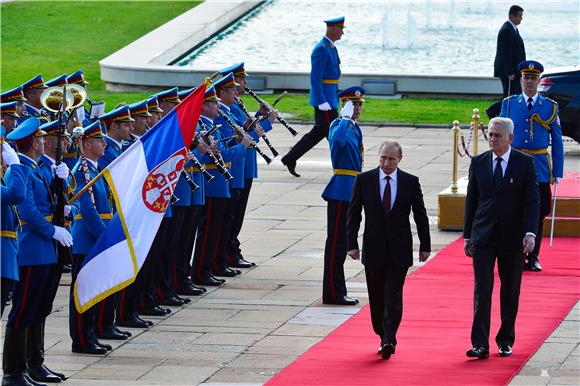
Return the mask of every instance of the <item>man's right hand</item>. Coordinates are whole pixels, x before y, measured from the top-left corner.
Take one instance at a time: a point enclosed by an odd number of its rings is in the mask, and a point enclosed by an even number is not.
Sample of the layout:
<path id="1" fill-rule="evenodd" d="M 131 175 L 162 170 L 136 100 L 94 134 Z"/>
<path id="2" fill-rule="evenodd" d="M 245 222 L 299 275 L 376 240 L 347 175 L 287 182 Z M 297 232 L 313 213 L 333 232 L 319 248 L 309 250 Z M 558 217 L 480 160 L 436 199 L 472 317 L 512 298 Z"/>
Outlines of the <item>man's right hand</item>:
<path id="1" fill-rule="evenodd" d="M 58 226 L 54 226 L 55 230 L 54 234 L 53 234 L 52 238 L 59 242 L 62 246 L 67 247 L 69 247 L 73 245 L 73 239 L 71 235 L 65 228 Z"/>
<path id="2" fill-rule="evenodd" d="M 16 152 L 7 142 L 3 142 L 2 145 L 2 157 L 5 164 L 9 166 L 13 164 L 20 164 L 20 162 L 18 156 Z"/>
<path id="3" fill-rule="evenodd" d="M 354 260 L 359 260 L 360 256 L 360 251 L 359 249 L 355 249 L 347 252 L 348 257 L 349 256 Z"/>
<path id="4" fill-rule="evenodd" d="M 472 257 L 472 252 L 470 242 L 469 240 L 464 240 L 464 251 L 467 257 Z"/>
<path id="5" fill-rule="evenodd" d="M 330 111 L 331 109 L 331 107 L 328 102 L 324 102 L 324 103 L 318 105 L 318 109 L 322 111 Z"/>
<path id="6" fill-rule="evenodd" d="M 251 146 L 253 140 L 249 135 L 245 134 L 244 133 L 243 139 L 242 137 L 241 143 L 247 148 Z"/>

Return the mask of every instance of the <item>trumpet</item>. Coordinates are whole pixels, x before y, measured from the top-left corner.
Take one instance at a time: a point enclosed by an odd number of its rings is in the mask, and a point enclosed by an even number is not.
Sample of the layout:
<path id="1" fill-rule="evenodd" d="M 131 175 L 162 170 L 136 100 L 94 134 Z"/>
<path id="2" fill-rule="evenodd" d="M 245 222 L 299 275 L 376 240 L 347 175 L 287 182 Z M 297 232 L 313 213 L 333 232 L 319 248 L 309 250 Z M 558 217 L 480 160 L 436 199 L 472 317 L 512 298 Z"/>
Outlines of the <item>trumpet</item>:
<path id="1" fill-rule="evenodd" d="M 240 106 L 247 118 L 249 118 L 252 122 L 252 124 L 255 120 L 250 114 L 239 97 L 236 96 L 235 99 L 236 103 Z M 269 140 L 269 139 L 264 132 L 261 136 L 261 137 L 269 148 L 272 153 L 274 157 L 277 157 L 279 154 L 273 146 Z"/>

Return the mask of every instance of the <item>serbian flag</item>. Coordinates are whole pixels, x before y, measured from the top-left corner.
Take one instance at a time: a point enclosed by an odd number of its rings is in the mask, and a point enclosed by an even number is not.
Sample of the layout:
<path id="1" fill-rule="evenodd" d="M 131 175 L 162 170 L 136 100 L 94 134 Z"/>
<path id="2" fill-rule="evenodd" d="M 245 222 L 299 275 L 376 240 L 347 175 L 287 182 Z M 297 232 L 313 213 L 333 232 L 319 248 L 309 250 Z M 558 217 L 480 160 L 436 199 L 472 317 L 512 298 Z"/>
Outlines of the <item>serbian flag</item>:
<path id="1" fill-rule="evenodd" d="M 117 212 L 84 261 L 78 275 L 74 290 L 75 305 L 80 314 L 108 296 L 126 287 L 134 281 L 150 249 L 185 163 L 187 150 L 193 138 L 204 98 L 206 83 L 203 83 L 103 171 L 115 201 Z"/>

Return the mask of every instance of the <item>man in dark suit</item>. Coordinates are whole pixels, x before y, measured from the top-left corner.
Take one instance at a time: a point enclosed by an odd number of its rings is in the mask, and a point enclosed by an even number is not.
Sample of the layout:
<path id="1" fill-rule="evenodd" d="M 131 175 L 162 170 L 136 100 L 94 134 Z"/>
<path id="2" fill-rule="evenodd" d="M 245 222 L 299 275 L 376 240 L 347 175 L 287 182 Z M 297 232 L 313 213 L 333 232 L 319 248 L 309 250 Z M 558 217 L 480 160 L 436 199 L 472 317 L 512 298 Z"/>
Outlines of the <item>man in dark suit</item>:
<path id="1" fill-rule="evenodd" d="M 409 218 L 412 209 L 420 241 L 419 261 L 426 261 L 430 254 L 430 243 L 429 224 L 418 178 L 399 169 L 398 165 L 402 157 L 402 147 L 395 141 L 384 141 L 379 150 L 379 167 L 360 174 L 356 178 L 347 217 L 347 229 L 348 255 L 355 260 L 359 259 L 360 252 L 357 239 L 361 220 L 361 211 L 364 206 L 365 218 L 365 228 L 363 236 L 363 247 L 362 262 L 365 268 L 373 330 L 382 339 L 379 351 L 383 359 L 389 359 L 395 352 L 397 330 L 401 321 L 403 304 L 402 291 L 408 268 L 413 265 L 413 241 Z"/>
<path id="2" fill-rule="evenodd" d="M 521 23 L 523 16 L 523 8 L 517 5 L 510 6 L 508 19 L 502 26 L 498 34 L 496 53 L 494 64 L 494 77 L 499 77 L 502 83 L 503 91 L 503 97 L 521 93 L 520 76 L 517 68 L 518 64 L 526 59 L 524 43 L 519 33 L 517 26 Z"/>
<path id="3" fill-rule="evenodd" d="M 501 325 L 496 337 L 496 342 L 499 348 L 499 356 L 510 356 L 515 339 L 515 322 L 518 308 L 521 280 L 524 264 L 524 255 L 533 251 L 539 213 L 539 197 L 534 158 L 511 148 L 513 137 L 513 121 L 508 118 L 493 118 L 489 123 L 488 133 L 490 150 L 472 159 L 469 174 L 469 180 L 465 205 L 464 246 L 465 254 L 473 258 L 474 280 L 474 317 L 471 334 L 472 348 L 466 352 L 467 357 L 487 358 L 489 354 L 489 338 L 491 305 L 494 277 L 494 269 L 496 256 L 498 261 L 498 270 L 501 283 L 500 299 Z"/>

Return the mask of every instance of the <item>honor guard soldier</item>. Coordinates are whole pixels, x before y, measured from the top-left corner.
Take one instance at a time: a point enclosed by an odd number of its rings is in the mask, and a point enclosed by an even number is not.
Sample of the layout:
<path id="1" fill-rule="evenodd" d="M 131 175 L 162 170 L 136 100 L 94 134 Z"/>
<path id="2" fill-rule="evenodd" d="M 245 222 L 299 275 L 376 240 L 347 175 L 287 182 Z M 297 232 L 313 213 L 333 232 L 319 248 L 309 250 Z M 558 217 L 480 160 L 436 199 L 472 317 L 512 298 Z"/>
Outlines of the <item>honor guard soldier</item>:
<path id="1" fill-rule="evenodd" d="M 314 107 L 315 119 L 315 125 L 310 132 L 304 135 L 282 159 L 282 163 L 287 167 L 290 173 L 297 177 L 301 177 L 295 170 L 297 160 L 327 136 L 330 124 L 337 117 L 338 101 L 337 96 L 340 74 L 340 59 L 334 42 L 342 38 L 345 20 L 344 16 L 323 21 L 327 24 L 326 34 L 317 44 L 314 48 L 311 55 L 310 92 L 310 105 Z"/>
<path id="2" fill-rule="evenodd" d="M 147 100 L 142 101 L 134 103 L 129 105 L 129 109 L 131 116 L 134 120 L 131 125 L 133 127 L 133 131 L 131 133 L 131 139 L 122 141 L 122 147 L 123 151 L 129 148 L 136 140 L 147 132 L 150 127 L 150 119 L 153 115 L 149 113 L 147 105 Z"/>
<path id="3" fill-rule="evenodd" d="M 550 184 L 558 183 L 563 176 L 564 156 L 562 132 L 558 115 L 559 111 L 557 102 L 542 96 L 537 91 L 540 80 L 540 75 L 544 69 L 539 62 L 531 60 L 521 62 L 518 67 L 521 74 L 522 94 L 514 95 L 503 100 L 500 116 L 511 118 L 514 124 L 514 131 L 513 148 L 533 156 L 535 160 L 540 199 L 540 213 L 537 236 L 534 251 L 528 255 L 525 269 L 536 271 L 542 270 L 539 260 L 539 254 L 542 238 L 544 218 L 551 212 L 550 204 L 552 200 Z"/>
<path id="4" fill-rule="evenodd" d="M 109 345 L 99 342 L 95 332 L 96 314 L 99 304 L 80 314 L 76 311 L 74 296 L 74 288 L 78 274 L 87 255 L 107 227 L 113 216 L 111 194 L 105 179 L 101 178 L 78 199 L 79 212 L 76 216 L 72 228 L 72 232 L 75 242 L 72 249 L 73 259 L 72 280 L 70 288 L 69 315 L 69 330 L 72 341 L 72 351 L 76 353 L 95 354 L 104 354 L 113 348 Z M 79 145 L 81 152 L 81 157 L 73 169 L 73 173 L 77 183 L 77 193 L 89 182 L 99 174 L 98 160 L 104 155 L 106 144 L 99 120 L 95 122 L 84 129 Z"/>
<path id="5" fill-rule="evenodd" d="M 133 130 L 132 123 L 134 120 L 131 116 L 128 105 L 123 105 L 106 114 L 102 115 L 99 119 L 104 126 L 107 132 L 105 139 L 107 146 L 104 156 L 99 158 L 99 166 L 102 170 L 105 168 L 115 159 L 122 154 L 122 141 L 127 141 L 131 139 L 131 134 Z"/>
<path id="6" fill-rule="evenodd" d="M 158 103 L 161 110 L 163 110 L 162 116 L 163 116 L 170 112 L 175 106 L 181 102 L 181 101 L 178 95 L 178 89 L 179 88 L 176 87 L 160 92 L 154 95 L 157 97 Z"/>
<path id="7" fill-rule="evenodd" d="M 38 382 L 58 382 L 65 379 L 64 375 L 53 372 L 44 365 L 44 326 L 45 320 L 52 310 L 53 298 L 52 290 L 55 276 L 60 275 L 60 269 L 57 265 L 56 241 L 66 247 L 70 247 L 73 242 L 71 235 L 65 228 L 51 224 L 54 206 L 47 182 L 39 171 L 36 161 L 44 151 L 44 132 L 39 129 L 40 120 L 32 116 L 6 137 L 15 142 L 19 153 L 20 163 L 26 167 L 28 176 L 25 201 L 17 206 L 22 222 L 22 229 L 19 239 L 19 281 L 14 291 L 13 304 L 6 326 L 3 366 L 4 372 L 3 383 L 14 384 L 27 384 L 29 377 Z M 9 168 L 7 179 L 11 173 Z M 64 176 L 56 174 L 59 178 Z"/>
<path id="8" fill-rule="evenodd" d="M 365 90 L 360 86 L 354 86 L 341 91 L 338 95 L 343 105 L 341 116 L 332 122 L 329 132 L 329 141 L 333 175 L 322 194 L 323 199 L 327 202 L 327 235 L 324 260 L 323 295 L 323 304 L 356 305 L 358 300 L 347 296 L 344 272 L 344 266 L 347 250 L 346 221 L 347 213 L 355 178 L 362 170 L 363 158 L 363 143 L 362 132 L 357 122 L 362 111 Z"/>
<path id="9" fill-rule="evenodd" d="M 0 315 L 2 315 L 8 299 L 9 294 L 13 291 L 15 283 L 19 280 L 18 265 L 18 244 L 17 233 L 19 230 L 20 224 L 17 211 L 15 205 L 22 203 L 25 199 L 27 175 L 26 167 L 20 164 L 19 158 L 13 148 L 4 140 L 5 133 L 5 129 L 2 125 L 1 142 L 2 140 L 2 174 L 4 177 L 7 167 L 11 170 L 10 174 L 1 180 L 1 232 L 0 230 L 1 241 L 0 245 L 1 249 L 1 311 Z"/>
<path id="10" fill-rule="evenodd" d="M 23 90 L 21 85 L 11 90 L 6 91 L 0 95 L 0 103 L 4 104 L 5 103 L 13 102 L 13 101 L 17 102 L 17 107 L 16 111 L 18 115 L 21 115 L 25 109 L 25 103 L 27 100 L 24 95 Z"/>
<path id="11" fill-rule="evenodd" d="M 223 251 L 224 246 L 220 241 L 221 228 L 227 205 L 227 200 L 231 198 L 231 190 L 230 183 L 219 170 L 209 153 L 200 160 L 214 177 L 211 184 L 204 180 L 206 200 L 196 238 L 191 278 L 194 284 L 205 286 L 218 286 L 226 282 L 213 276 L 212 264 Z M 242 162 L 245 155 L 245 150 L 251 143 L 251 138 L 246 135 L 242 138 L 241 143 L 227 148 L 221 133 L 218 129 L 215 133 L 210 151 L 214 158 L 223 159 L 227 168 L 236 162 Z M 214 87 L 210 87 L 206 92 L 199 123 L 202 130 L 210 130 L 214 125 L 214 119 L 218 116 L 220 100 Z M 226 82 L 233 83 L 233 77 L 229 78 L 221 78 Z"/>
<path id="12" fill-rule="evenodd" d="M 233 207 L 234 208 L 233 217 L 232 234 L 230 240 L 226 246 L 226 253 L 228 265 L 235 268 L 249 268 L 255 266 L 255 263 L 246 261 L 241 253 L 240 242 L 238 237 L 241 230 L 253 181 L 258 176 L 257 155 L 255 148 L 249 146 L 246 150 L 244 173 L 244 187 L 239 190 L 233 189 L 232 193 Z M 245 92 L 247 74 L 244 67 L 244 63 L 242 62 L 219 71 L 223 76 L 233 72 L 235 82 L 238 83 L 237 90 L 238 96 L 243 95 Z M 243 105 L 241 105 L 241 99 L 237 99 L 237 101 L 230 105 L 231 112 L 236 118 L 238 122 L 245 122 L 244 127 L 248 127 L 252 120 L 246 116 Z M 270 131 L 272 128 L 271 120 L 275 119 L 274 114 L 268 119 L 261 122 L 257 129 L 249 133 L 255 142 L 259 142 L 260 137 L 262 133 Z M 265 106 L 260 105 L 260 111 L 255 115 L 261 115 L 269 113 L 265 110 Z"/>
<path id="13" fill-rule="evenodd" d="M 2 121 L 2 124 L 5 129 L 7 134 L 11 133 L 14 129 L 16 127 L 17 121 L 20 117 L 17 111 L 17 104 L 16 100 L 11 102 L 5 103 L 0 104 L 0 113 Z"/>
<path id="14" fill-rule="evenodd" d="M 67 84 L 67 75 L 66 73 L 60 75 L 45 82 L 46 87 L 62 87 Z"/>
<path id="15" fill-rule="evenodd" d="M 148 112 L 153 115 L 150 118 L 150 127 L 153 127 L 162 117 L 163 110 L 160 108 L 157 97 L 153 96 L 148 99 L 147 98 Z"/>
<path id="16" fill-rule="evenodd" d="M 30 117 L 37 117 L 35 118 L 47 117 L 48 115 L 44 110 L 40 101 L 40 97 L 42 93 L 48 86 L 44 82 L 42 75 L 39 74 L 21 85 L 24 96 L 27 100 L 25 104 L 24 110 L 18 122 L 19 124 Z"/>

